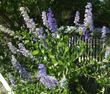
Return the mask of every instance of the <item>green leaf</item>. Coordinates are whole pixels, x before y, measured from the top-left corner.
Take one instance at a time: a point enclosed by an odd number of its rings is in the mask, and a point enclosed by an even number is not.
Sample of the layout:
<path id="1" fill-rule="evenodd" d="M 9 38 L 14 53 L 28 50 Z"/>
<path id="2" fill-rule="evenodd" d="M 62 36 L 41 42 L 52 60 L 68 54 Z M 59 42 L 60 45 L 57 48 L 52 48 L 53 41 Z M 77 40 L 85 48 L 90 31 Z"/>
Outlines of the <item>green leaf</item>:
<path id="1" fill-rule="evenodd" d="M 29 43 L 29 40 L 25 40 L 24 42 L 25 44 Z"/>
<path id="2" fill-rule="evenodd" d="M 38 50 L 34 50 L 32 53 L 34 55 L 36 55 L 40 52 Z"/>
<path id="3" fill-rule="evenodd" d="M 42 48 L 41 51 L 44 55 L 45 51 L 44 48 L 43 50 Z"/>

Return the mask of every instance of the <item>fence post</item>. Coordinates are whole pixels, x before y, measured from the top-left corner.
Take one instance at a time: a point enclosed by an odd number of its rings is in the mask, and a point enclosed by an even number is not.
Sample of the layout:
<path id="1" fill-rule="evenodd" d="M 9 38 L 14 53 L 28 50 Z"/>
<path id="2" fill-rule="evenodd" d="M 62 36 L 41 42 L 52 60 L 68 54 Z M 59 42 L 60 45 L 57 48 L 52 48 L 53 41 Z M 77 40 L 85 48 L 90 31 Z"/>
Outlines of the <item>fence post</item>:
<path id="1" fill-rule="evenodd" d="M 2 84 L 8 93 L 9 94 L 14 94 L 14 93 L 11 89 L 7 82 L 4 78 L 0 72 L 0 80 Z"/>

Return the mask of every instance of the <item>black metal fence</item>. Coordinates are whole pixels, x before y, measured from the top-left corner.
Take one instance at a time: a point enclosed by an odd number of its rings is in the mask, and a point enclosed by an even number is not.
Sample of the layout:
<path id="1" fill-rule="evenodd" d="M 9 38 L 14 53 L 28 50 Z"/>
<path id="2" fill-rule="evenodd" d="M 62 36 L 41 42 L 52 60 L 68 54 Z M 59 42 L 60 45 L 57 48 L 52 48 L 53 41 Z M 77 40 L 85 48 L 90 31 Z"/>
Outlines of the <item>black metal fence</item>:
<path id="1" fill-rule="evenodd" d="M 106 47 L 106 45 L 110 44 L 110 43 L 107 42 L 110 40 L 109 36 L 110 38 L 110 34 L 109 34 L 104 38 L 102 38 L 100 33 L 99 33 L 94 36 L 92 35 L 88 37 L 90 38 L 86 39 L 85 40 L 85 36 L 82 36 L 78 34 L 73 34 L 73 36 L 70 40 L 72 45 L 77 44 L 78 46 L 79 42 L 78 40 L 80 40 L 84 41 L 86 45 L 85 46 L 85 50 L 82 55 L 78 58 L 79 63 L 80 62 L 84 61 L 82 62 L 87 62 L 91 60 L 96 60 L 97 62 L 101 62 L 104 58 Z"/>
<path id="2" fill-rule="evenodd" d="M 79 45 L 80 42 L 77 40 L 81 40 L 84 41 L 85 45 L 84 48 L 85 46 L 84 50 L 85 49 L 82 55 L 75 60 L 74 63 L 78 65 L 82 63 L 77 63 L 79 62 L 83 62 L 83 64 L 86 64 L 90 62 L 88 61 L 94 60 L 98 62 L 102 62 L 105 57 L 104 58 L 105 54 L 106 46 L 109 45 L 110 47 L 110 34 L 108 34 L 105 38 L 101 38 L 101 34 L 99 35 L 93 36 L 93 35 L 91 36 L 86 40 L 84 36 L 80 36 L 79 34 L 73 34 L 72 38 L 70 38 L 70 45 Z M 84 89 L 87 93 L 88 94 L 95 94 L 99 93 L 96 91 L 101 88 L 102 86 L 103 88 L 103 85 L 98 84 L 94 78 L 90 77 L 86 77 L 83 75 L 78 77 L 80 78 L 79 79 L 80 83 Z M 75 92 L 76 89 L 73 87 L 75 87 L 75 83 L 70 82 L 69 84 L 69 88 L 71 92 Z M 104 86 L 107 89 L 104 92 L 104 94 L 110 94 L 110 88 L 106 86 Z"/>

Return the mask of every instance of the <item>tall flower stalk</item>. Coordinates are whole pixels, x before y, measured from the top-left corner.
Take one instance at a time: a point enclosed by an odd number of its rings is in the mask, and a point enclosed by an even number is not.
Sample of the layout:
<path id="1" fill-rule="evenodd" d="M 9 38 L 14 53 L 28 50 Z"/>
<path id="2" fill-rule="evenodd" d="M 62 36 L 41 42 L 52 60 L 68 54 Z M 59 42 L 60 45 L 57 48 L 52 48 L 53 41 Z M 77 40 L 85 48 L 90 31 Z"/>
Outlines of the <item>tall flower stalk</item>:
<path id="1" fill-rule="evenodd" d="M 53 32 L 56 32 L 58 28 L 57 25 L 56 18 L 55 20 L 54 15 L 50 7 L 48 10 L 47 16 L 48 20 L 47 18 L 48 22 L 49 29 Z"/>
<path id="2" fill-rule="evenodd" d="M 38 67 L 38 76 L 37 77 L 40 82 L 47 88 L 50 89 L 55 88 L 58 84 L 58 83 L 57 79 L 51 76 L 47 75 L 45 66 L 43 65 L 45 64 L 39 64 Z"/>
<path id="3" fill-rule="evenodd" d="M 85 40 L 88 40 L 90 35 L 90 32 L 93 32 L 94 28 L 93 27 L 93 23 L 92 10 L 92 5 L 89 1 L 85 7 L 85 13 L 84 18 L 85 16 L 84 20 L 83 31 L 83 33 Z"/>
<path id="4" fill-rule="evenodd" d="M 2 25 L 0 25 L 0 31 L 4 33 L 11 35 L 9 36 L 14 36 L 15 34 L 15 32 L 11 30 L 10 29 L 5 27 Z"/>
<path id="5" fill-rule="evenodd" d="M 20 7 L 20 11 L 22 16 L 23 16 L 25 23 L 30 32 L 33 32 L 31 33 L 35 32 L 36 25 L 35 24 L 34 20 L 32 19 L 30 19 L 29 14 L 28 16 L 27 9 L 24 7 Z"/>
<path id="6" fill-rule="evenodd" d="M 26 71 L 24 67 L 21 66 L 21 65 L 16 59 L 14 55 L 12 55 L 11 62 L 14 68 L 19 72 L 21 76 L 27 80 L 32 81 L 32 78 L 30 74 Z"/>
<path id="7" fill-rule="evenodd" d="M 25 48 L 25 46 L 21 43 L 19 43 L 18 46 L 20 50 L 18 51 L 22 53 L 22 55 L 26 56 L 24 57 L 29 57 L 33 59 L 34 58 L 31 52 Z"/>
<path id="8" fill-rule="evenodd" d="M 14 46 L 13 46 L 12 42 L 8 42 L 7 45 L 8 43 L 9 50 L 14 54 L 18 54 L 16 53 L 20 51 Z"/>
<path id="9" fill-rule="evenodd" d="M 74 22 L 77 27 L 79 25 L 80 15 L 79 11 L 76 11 Z"/>
<path id="10" fill-rule="evenodd" d="M 47 14 L 44 10 L 42 13 L 42 17 L 43 25 L 47 27 L 48 29 L 48 23 Z"/>
<path id="11" fill-rule="evenodd" d="M 92 10 L 92 5 L 89 1 L 85 7 L 85 13 L 84 18 L 85 16 L 84 22 L 84 26 L 91 31 L 93 31 L 93 23 Z"/>

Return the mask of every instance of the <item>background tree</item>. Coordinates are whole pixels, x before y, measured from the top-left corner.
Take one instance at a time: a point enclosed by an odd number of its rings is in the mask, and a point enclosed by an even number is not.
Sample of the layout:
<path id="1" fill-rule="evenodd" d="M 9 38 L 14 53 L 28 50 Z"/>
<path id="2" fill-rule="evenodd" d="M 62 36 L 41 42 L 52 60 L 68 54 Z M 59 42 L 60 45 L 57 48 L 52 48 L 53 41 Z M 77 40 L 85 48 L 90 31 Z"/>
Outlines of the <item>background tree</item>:
<path id="1" fill-rule="evenodd" d="M 24 7 L 28 7 L 30 11 L 30 17 L 34 18 L 35 21 L 42 24 L 41 21 L 41 13 L 43 10 L 47 10 L 50 6 L 53 9 L 58 23 L 60 25 L 72 25 L 69 23 L 73 23 L 74 19 L 75 13 L 77 10 L 80 12 L 81 16 L 81 22 L 83 22 L 85 6 L 86 5 L 88 1 L 91 1 L 93 4 L 93 8 L 94 22 L 96 26 L 106 25 L 106 26 L 110 27 L 110 6 L 110 0 L 103 0 L 105 1 L 100 0 L 68 0 L 70 1 L 64 0 L 0 0 L 0 24 L 2 24 L 12 29 L 19 29 L 20 27 L 23 23 L 23 21 L 20 15 L 19 8 L 19 7 L 23 6 Z"/>

